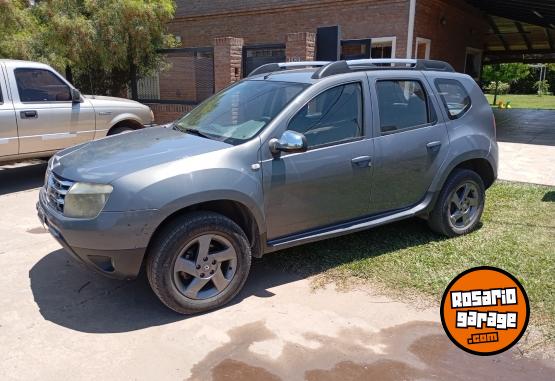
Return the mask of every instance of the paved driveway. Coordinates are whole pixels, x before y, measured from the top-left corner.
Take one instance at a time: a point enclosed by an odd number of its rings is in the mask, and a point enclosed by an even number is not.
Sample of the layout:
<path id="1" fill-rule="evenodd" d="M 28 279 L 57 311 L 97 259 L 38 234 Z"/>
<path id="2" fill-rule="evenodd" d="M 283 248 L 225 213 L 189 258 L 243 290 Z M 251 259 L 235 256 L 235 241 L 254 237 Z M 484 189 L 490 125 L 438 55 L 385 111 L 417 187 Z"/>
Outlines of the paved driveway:
<path id="1" fill-rule="evenodd" d="M 504 110 L 494 109 L 497 125 L 497 134 L 500 151 L 499 178 L 505 180 L 527 182 L 555 186 L 555 110 L 524 110 L 518 109 Z"/>
<path id="2" fill-rule="evenodd" d="M 338 292 L 331 288 L 313 291 L 310 280 L 293 273 L 285 272 L 263 260 L 256 261 L 245 289 L 232 305 L 217 311 L 194 317 L 183 317 L 164 308 L 149 289 L 144 278 L 127 283 L 103 278 L 83 269 L 67 257 L 60 247 L 39 224 L 34 207 L 38 192 L 34 187 L 42 181 L 44 165 L 0 170 L 0 291 L 0 380 L 63 379 L 104 380 L 344 380 L 450 379 L 480 380 L 490 375 L 506 380 L 535 379 L 555 379 L 555 372 L 544 363 L 526 359 L 512 360 L 513 353 L 490 357 L 477 357 L 464 353 L 448 341 L 440 326 L 437 308 L 420 308 L 382 296 L 366 286 L 347 292 Z"/>

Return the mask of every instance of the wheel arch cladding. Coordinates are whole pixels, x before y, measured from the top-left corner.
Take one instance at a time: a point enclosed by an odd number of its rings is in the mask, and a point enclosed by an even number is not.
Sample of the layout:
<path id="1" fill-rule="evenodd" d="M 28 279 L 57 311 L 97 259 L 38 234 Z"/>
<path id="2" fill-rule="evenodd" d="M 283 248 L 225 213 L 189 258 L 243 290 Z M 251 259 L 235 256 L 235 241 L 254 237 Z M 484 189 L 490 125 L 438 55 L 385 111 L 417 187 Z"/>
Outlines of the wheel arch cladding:
<path id="1" fill-rule="evenodd" d="M 199 211 L 208 211 L 220 214 L 228 218 L 238 225 L 242 229 L 250 243 L 252 254 L 255 257 L 259 257 L 262 255 L 260 238 L 260 217 L 257 217 L 247 205 L 239 201 L 231 199 L 215 199 L 191 204 L 175 211 L 167 216 L 157 227 L 151 237 L 149 247 L 154 242 L 159 234 L 163 231 L 164 227 L 169 225 L 175 220 L 189 213 Z"/>

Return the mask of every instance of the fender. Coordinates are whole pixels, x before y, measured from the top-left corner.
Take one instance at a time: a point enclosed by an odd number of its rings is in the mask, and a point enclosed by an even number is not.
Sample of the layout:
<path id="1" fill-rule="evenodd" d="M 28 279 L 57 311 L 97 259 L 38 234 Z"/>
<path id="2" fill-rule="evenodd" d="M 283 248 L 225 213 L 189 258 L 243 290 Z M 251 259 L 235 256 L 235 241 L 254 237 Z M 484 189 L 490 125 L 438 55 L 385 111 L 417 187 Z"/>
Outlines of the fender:
<path id="1" fill-rule="evenodd" d="M 498 176 L 497 175 L 497 167 L 496 162 L 494 158 L 489 151 L 481 150 L 472 150 L 460 154 L 450 161 L 445 163 L 439 171 L 441 175 L 436 177 L 432 183 L 430 187 L 430 191 L 439 194 L 446 180 L 453 170 L 463 162 L 475 159 L 486 159 L 492 168 L 494 173 L 494 177 Z"/>
<path id="2" fill-rule="evenodd" d="M 143 127 L 143 121 L 136 115 L 132 113 L 127 112 L 118 114 L 107 123 L 105 129 L 98 129 L 98 124 L 95 135 L 95 139 L 107 136 L 108 131 L 117 124 L 123 121 L 129 120 L 135 122 Z"/>

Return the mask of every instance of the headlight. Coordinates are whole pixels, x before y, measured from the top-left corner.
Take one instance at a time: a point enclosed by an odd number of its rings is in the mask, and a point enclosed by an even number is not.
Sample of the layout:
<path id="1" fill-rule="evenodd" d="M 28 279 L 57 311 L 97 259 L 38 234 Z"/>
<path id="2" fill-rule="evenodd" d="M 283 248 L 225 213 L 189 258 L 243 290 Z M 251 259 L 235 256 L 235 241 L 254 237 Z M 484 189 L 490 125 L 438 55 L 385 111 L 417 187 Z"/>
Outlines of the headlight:
<path id="1" fill-rule="evenodd" d="M 73 218 L 94 218 L 102 211 L 113 189 L 111 185 L 80 183 L 75 183 L 69 190 L 65 198 L 64 209 L 64 215 Z"/>
<path id="2" fill-rule="evenodd" d="M 45 175 L 44 184 L 46 188 L 48 182 L 48 178 L 52 170 L 54 157 L 53 155 L 49 160 L 47 164 L 47 167 L 45 173 Z"/>

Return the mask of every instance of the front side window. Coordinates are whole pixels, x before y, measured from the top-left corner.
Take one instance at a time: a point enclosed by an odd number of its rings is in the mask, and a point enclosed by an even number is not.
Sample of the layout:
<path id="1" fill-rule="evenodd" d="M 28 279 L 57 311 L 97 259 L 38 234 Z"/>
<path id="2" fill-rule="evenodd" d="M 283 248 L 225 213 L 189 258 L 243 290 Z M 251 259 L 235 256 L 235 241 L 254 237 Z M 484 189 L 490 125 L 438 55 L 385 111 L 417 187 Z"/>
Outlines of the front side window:
<path id="1" fill-rule="evenodd" d="M 429 103 L 422 84 L 416 80 L 383 80 L 376 83 L 377 96 L 378 100 L 380 121 L 381 130 L 382 134 L 387 134 L 426 125 L 435 122 L 436 117 L 432 107 Z"/>
<path id="2" fill-rule="evenodd" d="M 235 145 L 240 144 L 250 139 L 260 132 L 265 126 L 277 116 L 279 112 L 309 85 L 301 83 L 270 81 L 248 80 L 239 83 L 213 96 L 194 109 L 190 113 L 174 124 L 174 129 L 193 134 L 204 136 L 211 139 L 218 140 Z"/>
<path id="3" fill-rule="evenodd" d="M 64 102 L 71 101 L 71 94 L 69 86 L 65 83 L 57 76 L 49 70 L 41 69 L 16 69 L 15 74 L 18 90 L 21 102 Z"/>
<path id="4" fill-rule="evenodd" d="M 362 89 L 360 83 L 350 83 L 327 90 L 313 99 L 298 112 L 291 120 L 288 129 L 294 131 L 304 134 L 306 136 L 309 148 L 337 143 L 353 139 L 362 136 L 363 105 L 362 100 Z"/>
<path id="5" fill-rule="evenodd" d="M 435 84 L 450 119 L 457 119 L 463 116 L 471 107 L 471 102 L 469 94 L 464 87 L 459 81 L 450 79 L 436 79 Z"/>

